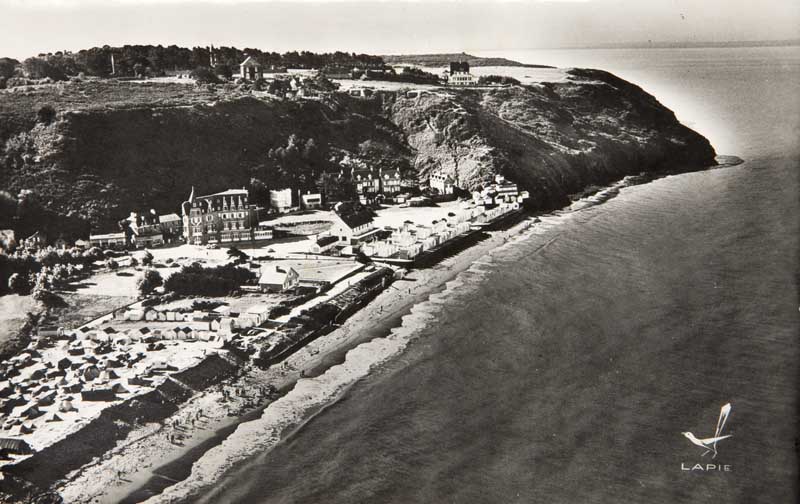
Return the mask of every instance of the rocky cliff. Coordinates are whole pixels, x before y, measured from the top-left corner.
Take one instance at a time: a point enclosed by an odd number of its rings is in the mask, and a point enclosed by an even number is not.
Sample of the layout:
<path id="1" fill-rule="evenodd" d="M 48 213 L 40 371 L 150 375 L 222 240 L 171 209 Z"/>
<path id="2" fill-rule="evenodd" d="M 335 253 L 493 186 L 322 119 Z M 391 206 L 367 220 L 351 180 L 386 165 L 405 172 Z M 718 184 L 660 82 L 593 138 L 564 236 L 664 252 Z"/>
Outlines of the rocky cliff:
<path id="1" fill-rule="evenodd" d="M 673 113 L 640 88 L 603 71 L 573 69 L 565 82 L 487 89 L 435 89 L 410 98 L 406 92 L 382 92 L 367 100 L 339 93 L 326 94 L 316 99 L 287 100 L 180 85 L 147 86 L 133 84 L 119 85 L 109 94 L 106 84 L 69 84 L 0 94 L 0 189 L 14 193 L 32 188 L 45 206 L 60 213 L 89 220 L 97 228 L 107 227 L 133 209 L 152 208 L 164 212 L 176 212 L 193 184 L 200 193 L 247 185 L 255 168 L 264 163 L 268 150 L 285 144 L 291 134 L 314 139 L 333 162 L 322 168 L 339 172 L 335 161 L 348 153 L 359 154 L 359 145 L 370 139 L 386 158 L 405 159 L 423 181 L 433 169 L 450 172 L 462 187 L 473 190 L 500 172 L 532 192 L 531 206 L 544 209 L 560 205 L 569 194 L 631 174 L 668 169 L 697 169 L 714 164 L 714 150 L 705 138 L 678 123 Z M 56 109 L 52 119 L 40 111 L 45 104 Z"/>

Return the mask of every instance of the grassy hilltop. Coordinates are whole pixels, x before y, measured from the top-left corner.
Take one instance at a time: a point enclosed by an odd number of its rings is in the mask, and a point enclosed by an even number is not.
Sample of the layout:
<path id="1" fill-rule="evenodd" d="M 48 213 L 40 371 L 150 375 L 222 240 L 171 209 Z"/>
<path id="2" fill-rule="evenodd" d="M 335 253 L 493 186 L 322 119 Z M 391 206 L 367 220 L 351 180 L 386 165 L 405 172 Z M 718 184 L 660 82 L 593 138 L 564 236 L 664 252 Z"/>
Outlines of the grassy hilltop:
<path id="1" fill-rule="evenodd" d="M 464 188 L 475 189 L 496 173 L 502 173 L 532 192 L 531 206 L 548 209 L 564 203 L 566 196 L 593 184 L 602 184 L 630 174 L 676 167 L 697 168 L 713 164 L 714 151 L 705 138 L 678 123 L 674 114 L 641 89 L 604 71 L 572 70 L 568 82 L 487 89 L 443 89 L 410 98 L 403 92 L 380 92 L 367 100 L 327 91 L 315 99 L 286 100 L 229 88 L 175 84 L 145 84 L 107 80 L 18 87 L 0 92 L 0 189 L 15 194 L 24 189 L 33 190 L 45 207 L 58 214 L 90 222 L 95 229 L 107 229 L 133 209 L 153 208 L 161 212 L 176 212 L 193 184 L 199 193 L 249 185 L 254 176 L 269 186 L 279 186 L 271 151 L 289 149 L 290 137 L 313 140 L 314 156 L 296 154 L 304 172 L 292 180 L 307 188 L 325 171 L 337 176 L 342 164 L 355 162 L 371 166 L 399 166 L 410 176 L 424 180 L 433 169 L 451 173 Z M 43 106 L 53 107 L 53 117 L 42 117 Z"/>

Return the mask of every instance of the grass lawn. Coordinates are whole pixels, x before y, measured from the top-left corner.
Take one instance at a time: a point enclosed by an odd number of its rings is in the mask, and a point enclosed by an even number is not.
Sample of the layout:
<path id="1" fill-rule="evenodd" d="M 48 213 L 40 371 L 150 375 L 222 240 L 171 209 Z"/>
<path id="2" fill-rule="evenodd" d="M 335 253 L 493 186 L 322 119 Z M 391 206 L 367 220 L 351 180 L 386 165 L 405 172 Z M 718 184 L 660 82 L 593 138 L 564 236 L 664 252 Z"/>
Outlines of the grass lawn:
<path id="1" fill-rule="evenodd" d="M 128 296 L 96 295 L 78 293 L 62 293 L 61 295 L 67 306 L 51 310 L 52 323 L 67 328 L 76 328 L 92 320 L 108 313 L 116 309 L 136 301 L 136 297 Z"/>

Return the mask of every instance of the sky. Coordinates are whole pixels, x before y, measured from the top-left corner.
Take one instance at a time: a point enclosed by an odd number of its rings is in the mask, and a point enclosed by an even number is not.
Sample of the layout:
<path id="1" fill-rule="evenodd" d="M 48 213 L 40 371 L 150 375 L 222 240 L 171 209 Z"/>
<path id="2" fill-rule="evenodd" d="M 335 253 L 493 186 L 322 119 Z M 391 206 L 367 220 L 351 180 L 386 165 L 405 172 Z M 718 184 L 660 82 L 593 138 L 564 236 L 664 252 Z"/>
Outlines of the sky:
<path id="1" fill-rule="evenodd" d="M 564 47 L 589 47 L 603 44 L 653 42 L 681 43 L 800 39 L 800 0 L 433 0 L 212 0 L 201 2 L 186 0 L 0 0 L 0 56 L 23 58 L 41 53 L 106 45 L 155 44 L 188 46 L 223 45 L 283 52 L 293 50 L 366 52 L 376 54 L 477 51 Z"/>

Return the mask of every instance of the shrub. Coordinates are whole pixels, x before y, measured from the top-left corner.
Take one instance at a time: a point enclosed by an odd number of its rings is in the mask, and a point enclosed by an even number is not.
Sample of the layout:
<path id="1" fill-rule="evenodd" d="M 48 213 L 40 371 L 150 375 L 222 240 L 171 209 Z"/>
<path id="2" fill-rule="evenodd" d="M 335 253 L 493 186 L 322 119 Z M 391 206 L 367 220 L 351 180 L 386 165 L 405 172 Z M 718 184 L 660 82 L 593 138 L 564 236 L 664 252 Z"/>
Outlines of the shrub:
<path id="1" fill-rule="evenodd" d="M 255 279 L 255 274 L 246 269 L 229 265 L 207 268 L 195 263 L 190 266 L 186 266 L 169 277 L 164 284 L 166 290 L 182 295 L 224 296 L 238 290 L 239 286 Z"/>
<path id="2" fill-rule="evenodd" d="M 159 272 L 153 269 L 146 269 L 137 282 L 137 287 L 139 294 L 143 297 L 153 292 L 153 290 L 163 284 L 163 280 Z"/>
<path id="3" fill-rule="evenodd" d="M 488 75 L 484 76 L 480 76 L 478 80 L 478 85 L 521 85 L 520 81 L 512 77 L 496 75 Z"/>
<path id="4" fill-rule="evenodd" d="M 45 124 L 50 124 L 55 119 L 56 115 L 56 110 L 50 105 L 44 105 L 38 110 L 37 115 L 37 122 Z"/>
<path id="5" fill-rule="evenodd" d="M 201 67 L 203 66 L 195 68 L 189 75 L 199 84 L 212 84 L 219 83 L 220 81 L 212 70 L 207 67 Z"/>
<path id="6" fill-rule="evenodd" d="M 18 273 L 13 273 L 9 278 L 8 283 L 8 287 L 11 292 L 19 294 L 27 294 L 30 290 L 30 283 L 27 275 Z"/>
<path id="7" fill-rule="evenodd" d="M 154 257 L 149 251 L 145 251 L 144 255 L 143 255 L 141 260 L 141 264 L 145 266 L 149 266 L 152 265 Z"/>
<path id="8" fill-rule="evenodd" d="M 98 261 L 104 258 L 103 252 L 100 248 L 96 247 L 92 247 L 81 253 L 84 259 L 89 262 L 93 262 Z"/>

